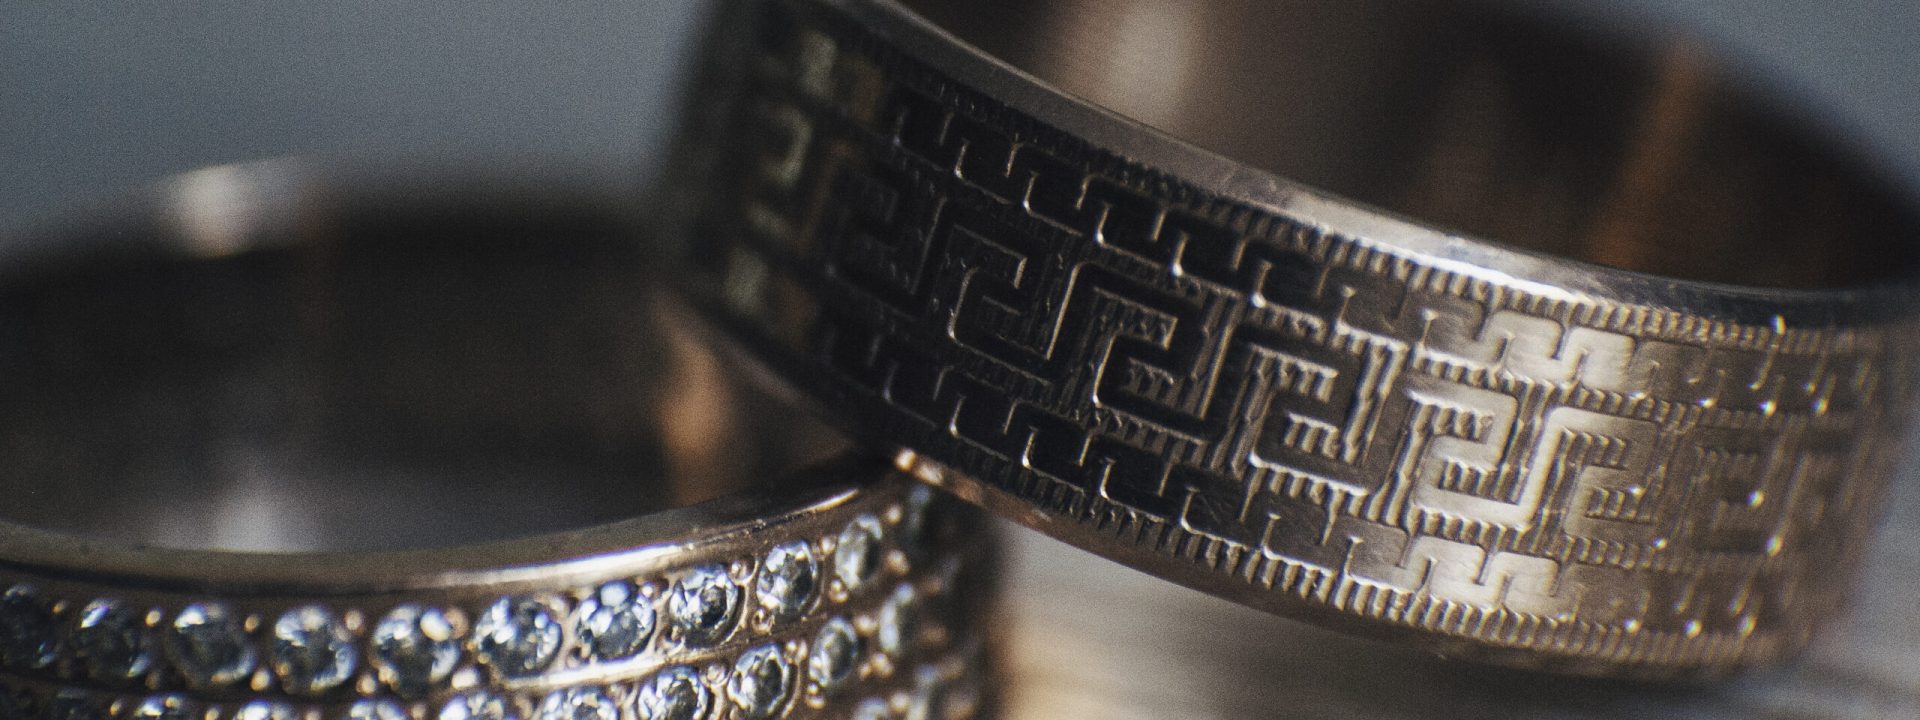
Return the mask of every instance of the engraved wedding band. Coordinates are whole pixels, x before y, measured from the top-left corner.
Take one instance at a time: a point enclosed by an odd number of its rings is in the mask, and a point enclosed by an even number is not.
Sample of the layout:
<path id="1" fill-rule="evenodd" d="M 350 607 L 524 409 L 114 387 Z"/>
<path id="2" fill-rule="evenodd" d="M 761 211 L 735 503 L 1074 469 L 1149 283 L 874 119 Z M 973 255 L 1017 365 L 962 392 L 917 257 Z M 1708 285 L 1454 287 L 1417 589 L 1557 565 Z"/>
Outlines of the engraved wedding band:
<path id="1" fill-rule="evenodd" d="M 1842 608 L 1913 404 L 1916 339 L 1914 215 L 1861 165 L 1721 75 L 1699 50 L 1680 42 L 1634 44 L 1475 3 L 1084 0 L 755 0 L 728 5 L 711 42 L 662 212 L 675 213 L 667 235 L 699 270 L 686 284 L 782 374 L 831 406 L 864 441 L 900 448 L 904 467 L 1003 514 L 1117 561 L 1270 611 L 1422 644 L 1444 654 L 1562 672 L 1649 677 L 1709 676 L 1784 658 Z"/>
<path id="2" fill-rule="evenodd" d="M 12 238 L 0 263 L 0 473 L 10 491 L 0 526 L 0 718 L 178 720 L 691 720 L 793 718 L 971 718 L 981 701 L 979 617 L 988 579 L 977 511 L 897 472 L 884 459 L 853 456 L 773 474 L 822 450 L 805 419 L 751 387 L 649 283 L 627 219 L 572 184 L 456 187 L 271 164 L 207 169 L 168 183 L 158 198 L 54 244 Z M 453 543 L 421 533 L 425 525 L 451 532 Z"/>

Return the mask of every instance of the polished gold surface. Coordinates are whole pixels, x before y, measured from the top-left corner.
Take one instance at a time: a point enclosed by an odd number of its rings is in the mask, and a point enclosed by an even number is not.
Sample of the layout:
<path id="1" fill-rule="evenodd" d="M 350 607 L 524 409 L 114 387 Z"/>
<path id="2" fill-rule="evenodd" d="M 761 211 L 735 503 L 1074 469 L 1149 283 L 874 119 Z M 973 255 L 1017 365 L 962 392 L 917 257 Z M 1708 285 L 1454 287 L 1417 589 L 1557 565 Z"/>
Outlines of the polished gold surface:
<path id="1" fill-rule="evenodd" d="M 273 163 L 216 168 L 176 179 L 117 213 L 92 216 L 66 231 L 6 245 L 30 250 L 0 260 L 0 517 L 0 717 L 172 720 L 573 720 L 846 717 L 868 711 L 957 720 L 979 713 L 985 690 L 979 613 L 992 584 L 979 513 L 857 453 L 763 386 L 658 286 L 617 200 L 544 176 L 521 182 L 373 174 Z"/>
<path id="2" fill-rule="evenodd" d="M 830 405 L 864 441 L 903 448 L 901 466 L 1019 522 L 1148 572 L 1273 612 L 1417 644 L 1440 654 L 1570 673 L 1668 678 L 1720 675 L 1792 656 L 1842 610 L 1912 408 L 1916 367 L 1915 222 L 1871 172 L 1715 71 L 1694 49 L 1585 34 L 1473 3 L 896 3 L 883 0 L 773 0 L 735 3 L 716 34 L 663 212 L 677 217 L 668 233 L 700 270 L 686 285 L 787 377 Z"/>

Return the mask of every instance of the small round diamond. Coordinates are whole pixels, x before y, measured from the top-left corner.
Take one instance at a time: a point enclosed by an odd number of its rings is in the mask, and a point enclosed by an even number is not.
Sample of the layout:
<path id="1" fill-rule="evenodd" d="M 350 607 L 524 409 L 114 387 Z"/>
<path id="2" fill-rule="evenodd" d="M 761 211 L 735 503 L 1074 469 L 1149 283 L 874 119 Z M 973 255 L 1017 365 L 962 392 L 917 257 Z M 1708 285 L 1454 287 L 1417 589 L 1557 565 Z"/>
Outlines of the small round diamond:
<path id="1" fill-rule="evenodd" d="M 132 720 L 192 720 L 195 714 L 184 698 L 176 695 L 162 695 L 150 697 L 142 701 L 134 710 L 131 716 Z"/>
<path id="2" fill-rule="evenodd" d="M 709 693 L 700 680 L 696 671 L 689 667 L 677 666 L 662 671 L 641 686 L 636 703 L 637 717 L 641 720 L 695 720 L 706 717 L 711 701 Z"/>
<path id="3" fill-rule="evenodd" d="M 860 515 L 839 533 L 834 556 L 834 576 L 850 591 L 858 588 L 870 579 L 878 571 L 882 558 L 881 546 L 882 538 L 882 527 L 879 520 L 871 515 Z"/>
<path id="4" fill-rule="evenodd" d="M 244 628 L 241 618 L 223 604 L 210 602 L 187 605 L 174 620 L 166 637 L 166 647 L 175 667 L 196 687 L 209 687 L 229 685 L 249 675 L 257 665 L 257 656 Z"/>
<path id="5" fill-rule="evenodd" d="M 833 690 L 850 677 L 859 659 L 860 641 L 853 625 L 845 618 L 835 617 L 822 626 L 815 638 L 809 655 L 808 664 L 810 678 L 825 691 Z"/>
<path id="6" fill-rule="evenodd" d="M 445 681 L 454 669 L 460 658 L 460 648 L 453 623 L 441 610 L 411 605 L 402 605 L 392 610 L 375 628 L 372 635 L 373 654 L 382 681 L 399 694 L 406 697 L 422 696 L 435 685 Z"/>
<path id="7" fill-rule="evenodd" d="M 57 647 L 55 621 L 51 606 L 32 586 L 16 585 L 0 596 L 0 662 L 7 667 L 19 670 L 41 669 L 50 665 L 56 657 Z"/>
<path id="8" fill-rule="evenodd" d="M 918 626 L 915 616 L 915 592 L 911 585 L 903 583 L 897 587 L 880 609 L 876 622 L 877 628 L 875 633 L 876 645 L 880 651 L 892 656 L 899 656 L 903 650 L 910 648 L 913 641 L 918 634 Z"/>
<path id="9" fill-rule="evenodd" d="M 932 488 L 924 485 L 915 485 L 909 491 L 903 506 L 902 516 L 896 541 L 909 558 L 917 562 L 925 559 L 931 548 L 934 532 L 931 523 L 931 509 L 935 500 Z"/>
<path id="10" fill-rule="evenodd" d="M 713 564 L 696 567 L 675 584 L 669 593 L 667 605 L 667 621 L 681 633 L 682 642 L 694 646 L 707 646 L 724 639 L 735 625 L 739 612 L 742 590 L 729 576 L 725 567 Z"/>
<path id="11" fill-rule="evenodd" d="M 318 606 L 304 606 L 287 611 L 275 622 L 270 650 L 270 662 L 284 689 L 299 694 L 321 693 L 339 685 L 352 676 L 357 666 L 357 656 L 353 635 L 332 613 Z"/>
<path id="12" fill-rule="evenodd" d="M 534 598 L 500 598 L 475 623 L 472 647 L 478 660 L 500 674 L 512 677 L 523 676 L 537 672 L 550 665 L 558 653 L 563 637 L 562 626 L 545 604 Z"/>
<path id="13" fill-rule="evenodd" d="M 298 716 L 292 706 L 286 704 L 263 700 L 254 700 L 241 707 L 234 716 L 234 720 L 295 720 Z"/>
<path id="14" fill-rule="evenodd" d="M 756 599 L 759 606 L 768 612 L 773 619 L 787 622 L 800 616 L 812 600 L 818 588 L 818 564 L 807 541 L 792 541 L 774 547 L 766 554 L 755 582 Z"/>
<path id="15" fill-rule="evenodd" d="M 656 614 L 650 602 L 639 594 L 630 582 L 617 581 L 602 585 L 593 594 L 581 601 L 574 619 L 573 631 L 581 647 L 585 648 L 590 658 L 597 660 L 617 660 L 630 657 L 642 651 L 655 629 Z"/>
<path id="16" fill-rule="evenodd" d="M 618 720 L 619 711 L 616 703 L 603 692 L 589 688 L 572 688 L 551 693 L 541 702 L 537 716 L 539 720 Z"/>
<path id="17" fill-rule="evenodd" d="M 70 638 L 75 655 L 82 663 L 90 677 L 105 681 L 127 681 L 139 678 L 153 668 L 156 659 L 154 644 L 140 613 L 111 600 L 94 600 L 81 610 Z"/>
<path id="18" fill-rule="evenodd" d="M 381 700 L 369 699 L 356 701 L 349 708 L 345 716 L 346 720 L 411 720 L 410 715 L 404 707 L 390 700 Z"/>
<path id="19" fill-rule="evenodd" d="M 887 702 L 879 698 L 867 698 L 856 707 L 852 716 L 852 720 L 890 720 L 893 714 Z"/>
<path id="20" fill-rule="evenodd" d="M 518 716 L 505 699 L 487 692 L 481 691 L 459 697 L 448 702 L 438 715 L 438 720 L 517 720 Z"/>
<path id="21" fill-rule="evenodd" d="M 746 720 L 762 720 L 773 717 L 786 702 L 791 694 L 791 668 L 776 645 L 764 645 L 749 650 L 736 661 L 727 687 L 728 695 L 737 712 L 737 716 Z"/>

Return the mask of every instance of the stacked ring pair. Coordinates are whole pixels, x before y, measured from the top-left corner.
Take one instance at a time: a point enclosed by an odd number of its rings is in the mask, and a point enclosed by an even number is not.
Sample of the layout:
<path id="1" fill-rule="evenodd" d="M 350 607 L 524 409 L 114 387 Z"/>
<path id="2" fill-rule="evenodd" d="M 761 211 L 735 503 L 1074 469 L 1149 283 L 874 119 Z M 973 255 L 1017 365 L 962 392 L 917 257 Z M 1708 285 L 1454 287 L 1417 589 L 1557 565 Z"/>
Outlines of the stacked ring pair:
<path id="1" fill-rule="evenodd" d="M 1843 605 L 1915 393 L 1915 218 L 1861 165 L 1758 105 L 1687 48 L 1609 43 L 1473 4 L 741 0 L 720 12 L 647 246 L 615 204 L 571 201 L 541 187 L 431 189 L 272 165 L 207 170 L 60 244 L 10 243 L 0 279 L 0 465 L 20 502 L 0 533 L 0 708 L 8 717 L 470 719 L 970 718 L 991 705 L 981 657 L 990 546 L 974 504 L 1153 574 L 1253 606 L 1479 660 L 1571 673 L 1663 678 L 1714 676 L 1789 656 Z M 821 410 L 865 448 L 847 450 L 808 414 Z M 588 529 L 528 535 L 562 517 Z M 217 550 L 282 544 L 331 552 Z"/>

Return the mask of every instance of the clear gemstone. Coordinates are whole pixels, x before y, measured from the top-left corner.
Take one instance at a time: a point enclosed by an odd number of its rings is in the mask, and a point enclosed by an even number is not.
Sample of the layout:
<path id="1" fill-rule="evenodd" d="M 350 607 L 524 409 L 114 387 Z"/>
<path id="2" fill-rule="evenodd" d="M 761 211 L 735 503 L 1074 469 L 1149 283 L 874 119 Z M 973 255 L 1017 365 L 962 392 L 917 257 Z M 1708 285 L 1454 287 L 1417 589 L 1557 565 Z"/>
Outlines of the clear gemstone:
<path id="1" fill-rule="evenodd" d="M 818 564 L 807 541 L 793 541 L 773 547 L 765 556 L 755 582 L 756 601 L 775 619 L 783 621 L 795 619 L 804 612 L 816 593 L 819 582 Z"/>
<path id="2" fill-rule="evenodd" d="M 876 622 L 877 627 L 875 633 L 876 645 L 881 652 L 897 657 L 906 649 L 910 648 L 919 631 L 915 613 L 915 592 L 911 585 L 903 583 L 897 587 L 880 609 Z"/>
<path id="3" fill-rule="evenodd" d="M 821 686 L 823 691 L 831 691 L 850 677 L 859 659 L 860 641 L 853 625 L 845 618 L 835 617 L 822 626 L 815 638 L 809 656 L 809 673 L 812 680 Z"/>
<path id="4" fill-rule="evenodd" d="M 572 688 L 551 693 L 542 701 L 538 711 L 538 720 L 618 720 L 619 713 L 617 704 L 603 692 L 588 688 Z"/>
<path id="5" fill-rule="evenodd" d="M 174 619 L 166 636 L 166 646 L 176 668 L 196 687 L 228 686 L 252 673 L 257 663 L 256 651 L 250 642 L 240 617 L 224 604 L 211 602 L 190 604 Z"/>
<path id="6" fill-rule="evenodd" d="M 899 527 L 897 542 L 910 558 L 917 562 L 925 559 L 932 546 L 933 529 L 930 524 L 932 508 L 935 499 L 932 488 L 922 485 L 916 485 L 909 490 L 903 506 L 903 514 Z"/>
<path id="7" fill-rule="evenodd" d="M 504 698 L 482 691 L 459 697 L 448 702 L 442 709 L 438 716 L 438 720 L 517 720 L 518 716 L 508 702 Z"/>
<path id="8" fill-rule="evenodd" d="M 51 606 L 32 586 L 16 585 L 0 596 L 0 664 L 18 670 L 40 669 L 48 666 L 54 661 L 57 651 L 55 620 Z"/>
<path id="9" fill-rule="evenodd" d="M 437 609 L 411 605 L 403 605 L 393 609 L 375 628 L 372 637 L 373 653 L 382 681 L 403 697 L 419 697 L 448 678 L 459 661 L 460 647 L 455 635 L 455 628 L 445 613 Z"/>
<path id="10" fill-rule="evenodd" d="M 615 660 L 630 657 L 642 651 L 655 629 L 656 614 L 650 602 L 639 594 L 630 582 L 618 581 L 605 584 L 581 602 L 576 612 L 573 629 L 579 644 L 586 649 L 589 657 L 598 660 Z"/>
<path id="11" fill-rule="evenodd" d="M 70 638 L 74 652 L 92 678 L 107 681 L 124 681 L 136 679 L 151 670 L 156 660 L 154 644 L 140 613 L 112 600 L 94 600 L 82 609 Z"/>
<path id="12" fill-rule="evenodd" d="M 545 669 L 556 657 L 563 639 L 563 627 L 545 604 L 535 598 L 500 598 L 484 613 L 475 625 L 472 646 L 478 660 L 500 674 L 512 677 L 524 676 Z"/>
<path id="13" fill-rule="evenodd" d="M 834 576 L 849 590 L 856 589 L 872 578 L 879 568 L 881 560 L 882 527 L 879 520 L 871 515 L 861 515 L 847 525 L 838 535 L 834 557 Z"/>
<path id="14" fill-rule="evenodd" d="M 275 622 L 270 650 L 270 660 L 283 688 L 289 692 L 303 694 L 324 692 L 341 684 L 352 676 L 357 667 L 357 655 L 353 635 L 331 612 L 319 606 L 304 606 L 287 611 Z"/>
<path id="15" fill-rule="evenodd" d="M 852 720 L 889 720 L 892 716 L 891 710 L 887 702 L 879 698 L 867 698 L 856 707 L 852 716 Z"/>
<path id="16" fill-rule="evenodd" d="M 696 671 L 689 667 L 679 666 L 665 669 L 641 686 L 636 705 L 639 720 L 696 720 L 706 716 L 711 701 L 708 691 L 702 684 Z"/>
<path id="17" fill-rule="evenodd" d="M 254 700 L 241 707 L 234 716 L 234 720 L 294 720 L 298 717 L 295 710 L 290 706 L 285 704 L 263 700 Z"/>
<path id="18" fill-rule="evenodd" d="M 749 650 L 736 661 L 727 689 L 729 697 L 737 712 L 737 717 L 747 720 L 763 720 L 774 717 L 791 695 L 791 668 L 776 645 L 764 645 Z"/>
<path id="19" fill-rule="evenodd" d="M 346 715 L 346 720 L 411 720 L 410 715 L 404 707 L 390 700 L 369 699 L 356 701 L 349 708 Z"/>
<path id="20" fill-rule="evenodd" d="M 132 720 L 191 720 L 195 717 L 193 711 L 184 698 L 176 695 L 162 695 L 147 698 L 136 707 L 131 715 Z"/>
<path id="21" fill-rule="evenodd" d="M 738 617 L 742 591 L 729 576 L 724 566 L 710 564 L 694 568 L 670 589 L 667 605 L 667 618 L 669 623 L 680 632 L 684 643 L 694 646 L 707 646 L 724 639 L 732 629 Z"/>

